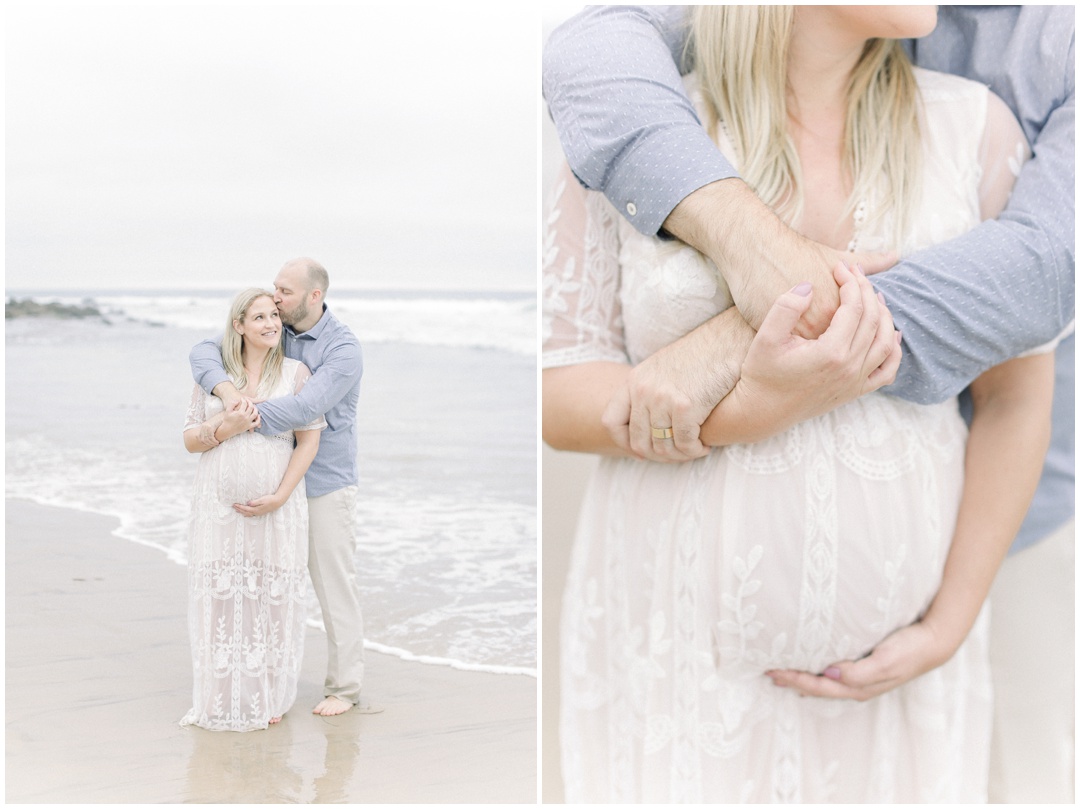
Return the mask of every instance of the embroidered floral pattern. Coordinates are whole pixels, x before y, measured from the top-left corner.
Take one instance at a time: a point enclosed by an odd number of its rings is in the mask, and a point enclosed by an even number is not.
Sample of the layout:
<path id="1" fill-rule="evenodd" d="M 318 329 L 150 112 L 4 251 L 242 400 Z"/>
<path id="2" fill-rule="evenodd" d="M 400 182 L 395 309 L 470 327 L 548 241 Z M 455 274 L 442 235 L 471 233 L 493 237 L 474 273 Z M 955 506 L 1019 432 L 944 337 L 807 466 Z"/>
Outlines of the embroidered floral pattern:
<path id="1" fill-rule="evenodd" d="M 180 722 L 214 730 L 248 730 L 266 727 L 270 718 L 282 715 L 294 702 L 302 655 L 307 585 L 308 524 L 305 489 L 302 481 L 279 511 L 257 518 L 243 518 L 230 506 L 275 491 L 293 452 L 292 432 L 272 439 L 246 432 L 201 455 L 194 485 L 188 529 L 189 627 L 194 669 L 193 706 Z M 198 424 L 222 410 L 221 401 L 195 386 L 184 429 Z M 286 359 L 282 378 L 273 396 L 292 395 L 310 374 L 300 363 Z M 307 428 L 316 430 L 326 424 L 321 417 Z"/>
<path id="2" fill-rule="evenodd" d="M 875 393 L 759 444 L 728 447 L 691 463 L 661 464 L 602 459 L 586 500 L 564 599 L 562 721 L 564 776 L 570 801 L 615 802 L 978 801 L 986 780 L 976 765 L 987 754 L 974 739 L 989 738 L 985 624 L 981 622 L 952 661 L 917 681 L 868 703 L 805 699 L 773 686 L 763 671 L 791 667 L 818 671 L 830 662 L 857 657 L 919 614 L 936 590 L 958 505 L 966 431 L 953 402 L 924 408 Z M 689 248 L 645 238 L 624 223 L 606 200 L 569 182 L 560 186 L 545 245 L 545 367 L 601 359 L 638 362 L 729 305 L 731 297 L 713 265 Z M 931 183 L 903 249 L 923 247 L 971 228 L 978 219 L 978 115 L 986 88 L 918 70 L 927 100 L 924 131 Z M 858 248 L 882 250 L 889 222 L 871 199 Z"/>

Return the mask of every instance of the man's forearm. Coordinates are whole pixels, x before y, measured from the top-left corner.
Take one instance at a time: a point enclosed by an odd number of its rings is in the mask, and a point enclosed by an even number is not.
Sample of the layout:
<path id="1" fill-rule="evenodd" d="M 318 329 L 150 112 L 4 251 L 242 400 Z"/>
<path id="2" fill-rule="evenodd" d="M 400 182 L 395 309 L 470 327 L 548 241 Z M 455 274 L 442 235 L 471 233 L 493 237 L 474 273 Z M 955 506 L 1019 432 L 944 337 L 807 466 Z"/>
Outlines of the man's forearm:
<path id="1" fill-rule="evenodd" d="M 302 427 L 328 412 L 341 402 L 362 377 L 363 365 L 362 353 L 358 344 L 344 344 L 334 349 L 323 358 L 323 362 L 295 396 L 288 396 L 270 400 L 259 404 L 258 409 L 263 422 L 259 431 L 265 434 L 275 434 Z"/>
<path id="2" fill-rule="evenodd" d="M 262 422 L 258 432 L 267 435 L 277 434 L 303 427 L 327 411 L 316 411 L 310 401 L 303 401 L 299 395 L 281 397 L 264 401 L 256 405 Z"/>
<path id="3" fill-rule="evenodd" d="M 961 392 L 979 373 L 1057 337 L 1073 317 L 1074 266 L 1043 266 L 1028 237 L 1040 239 L 1036 233 L 1018 233 L 1004 222 L 988 221 L 972 232 L 917 255 L 874 280 L 875 286 L 884 294 L 899 329 L 903 332 L 906 355 L 894 384 L 886 392 L 923 405 L 940 402 Z M 1001 244 L 1000 233 L 1012 249 L 991 262 L 984 257 L 988 231 L 995 234 L 994 242 Z"/>

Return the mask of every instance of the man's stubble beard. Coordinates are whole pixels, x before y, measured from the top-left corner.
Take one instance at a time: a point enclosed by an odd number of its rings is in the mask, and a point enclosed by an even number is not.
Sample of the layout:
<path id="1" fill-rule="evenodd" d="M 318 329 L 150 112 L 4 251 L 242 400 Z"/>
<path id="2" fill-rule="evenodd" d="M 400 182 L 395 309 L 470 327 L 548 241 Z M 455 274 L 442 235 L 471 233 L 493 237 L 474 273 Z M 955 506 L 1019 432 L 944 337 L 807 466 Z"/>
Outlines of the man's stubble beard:
<path id="1" fill-rule="evenodd" d="M 283 324 L 293 326 L 306 318 L 308 314 L 308 310 L 305 303 L 302 300 L 293 310 L 289 311 L 283 309 L 279 309 L 279 316 Z"/>

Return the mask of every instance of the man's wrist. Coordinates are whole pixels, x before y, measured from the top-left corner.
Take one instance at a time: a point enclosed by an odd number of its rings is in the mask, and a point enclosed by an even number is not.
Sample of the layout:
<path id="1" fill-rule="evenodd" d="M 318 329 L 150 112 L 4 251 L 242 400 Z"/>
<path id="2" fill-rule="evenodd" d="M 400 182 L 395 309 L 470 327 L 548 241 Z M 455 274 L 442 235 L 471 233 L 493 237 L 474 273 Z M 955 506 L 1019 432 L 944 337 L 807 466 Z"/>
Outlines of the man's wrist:
<path id="1" fill-rule="evenodd" d="M 752 234 L 760 230 L 757 220 L 767 222 L 769 218 L 779 221 L 740 178 L 732 177 L 709 183 L 686 196 L 672 211 L 663 223 L 663 230 L 697 249 L 723 268 L 726 278 L 752 262 L 753 251 L 761 248 Z"/>

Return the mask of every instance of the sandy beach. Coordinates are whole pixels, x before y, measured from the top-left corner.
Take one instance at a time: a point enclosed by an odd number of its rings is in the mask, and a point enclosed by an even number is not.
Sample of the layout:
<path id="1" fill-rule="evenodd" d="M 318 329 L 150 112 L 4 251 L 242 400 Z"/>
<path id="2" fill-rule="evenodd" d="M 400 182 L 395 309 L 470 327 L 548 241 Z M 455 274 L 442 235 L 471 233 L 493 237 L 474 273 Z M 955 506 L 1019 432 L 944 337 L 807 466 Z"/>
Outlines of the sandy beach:
<path id="1" fill-rule="evenodd" d="M 556 451 L 545 444 L 542 451 L 543 473 L 543 545 L 542 670 L 543 692 L 542 727 L 542 797 L 544 803 L 564 803 L 564 797 L 561 773 L 559 729 L 559 707 L 560 701 L 559 678 L 560 658 L 559 631 L 561 615 L 561 603 L 580 506 L 588 481 L 598 461 L 598 457 L 577 453 Z"/>
<path id="2" fill-rule="evenodd" d="M 213 733 L 176 724 L 189 705 L 191 677 L 186 627 L 186 571 L 155 550 L 114 537 L 115 520 L 86 513 L 6 500 L 6 588 L 6 801 L 11 802 L 379 803 L 474 802 L 534 803 L 537 795 L 536 750 L 536 679 L 526 676 L 465 672 L 368 652 L 365 695 L 386 707 L 382 714 L 314 717 L 309 710 L 321 697 L 326 636 L 314 629 L 308 632 L 298 701 L 279 726 L 251 733 Z"/>

